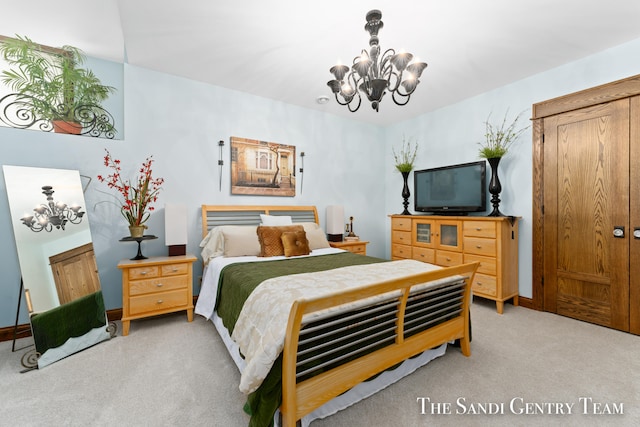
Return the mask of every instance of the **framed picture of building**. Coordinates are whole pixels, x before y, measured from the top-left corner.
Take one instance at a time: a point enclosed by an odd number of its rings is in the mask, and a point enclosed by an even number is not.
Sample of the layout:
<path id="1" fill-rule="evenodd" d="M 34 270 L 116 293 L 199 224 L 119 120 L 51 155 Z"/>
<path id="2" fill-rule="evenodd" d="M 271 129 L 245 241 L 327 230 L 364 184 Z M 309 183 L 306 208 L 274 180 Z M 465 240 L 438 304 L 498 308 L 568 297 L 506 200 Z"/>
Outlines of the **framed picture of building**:
<path id="1" fill-rule="evenodd" d="M 295 146 L 237 137 L 231 137 L 231 194 L 242 195 L 279 196 L 294 197 L 296 192 L 295 161 Z"/>

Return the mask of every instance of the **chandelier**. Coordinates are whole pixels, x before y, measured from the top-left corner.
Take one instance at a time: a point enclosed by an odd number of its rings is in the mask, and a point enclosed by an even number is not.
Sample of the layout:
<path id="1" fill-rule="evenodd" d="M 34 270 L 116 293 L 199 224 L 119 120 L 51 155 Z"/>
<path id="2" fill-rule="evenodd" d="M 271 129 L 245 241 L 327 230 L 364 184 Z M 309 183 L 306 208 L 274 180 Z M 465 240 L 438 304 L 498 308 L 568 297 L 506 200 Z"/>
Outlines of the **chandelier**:
<path id="1" fill-rule="evenodd" d="M 51 232 L 53 228 L 64 230 L 67 223 L 78 224 L 81 222 L 85 212 L 80 211 L 81 207 L 76 205 L 69 206 L 61 202 L 55 203 L 52 196 L 54 192 L 51 186 L 42 186 L 42 193 L 47 196 L 47 204 L 42 204 L 33 209 L 35 215 L 27 215 L 20 220 L 35 233 L 44 230 Z"/>
<path id="2" fill-rule="evenodd" d="M 396 53 L 394 49 L 387 49 L 380 57 L 380 50 L 378 32 L 383 26 L 381 19 L 381 10 L 372 10 L 367 13 L 365 29 L 370 35 L 370 52 L 363 49 L 360 56 L 354 58 L 350 72 L 347 65 L 334 65 L 329 71 L 336 77 L 327 83 L 334 94 L 337 102 L 341 105 L 346 105 L 351 112 L 357 111 L 361 104 L 361 92 L 366 95 L 374 110 L 378 112 L 380 103 L 387 90 L 391 92 L 393 101 L 398 105 L 406 105 L 419 83 L 419 79 L 427 64 L 423 62 L 412 62 L 413 54 L 406 52 Z"/>

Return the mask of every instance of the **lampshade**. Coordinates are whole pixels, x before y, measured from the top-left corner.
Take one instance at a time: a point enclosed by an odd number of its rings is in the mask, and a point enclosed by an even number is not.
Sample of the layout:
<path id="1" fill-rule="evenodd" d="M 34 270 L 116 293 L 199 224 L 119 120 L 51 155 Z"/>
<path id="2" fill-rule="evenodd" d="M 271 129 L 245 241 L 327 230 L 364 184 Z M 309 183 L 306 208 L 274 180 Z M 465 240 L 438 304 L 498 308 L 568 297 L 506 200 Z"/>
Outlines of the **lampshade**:
<path id="1" fill-rule="evenodd" d="M 336 205 L 329 205 L 326 209 L 326 230 L 328 237 L 328 241 L 342 241 L 344 229 L 344 210 L 342 206 Z"/>
<path id="2" fill-rule="evenodd" d="M 187 211 L 186 206 L 177 204 L 165 204 L 165 243 L 169 248 L 169 256 L 186 254 L 187 234 Z"/>

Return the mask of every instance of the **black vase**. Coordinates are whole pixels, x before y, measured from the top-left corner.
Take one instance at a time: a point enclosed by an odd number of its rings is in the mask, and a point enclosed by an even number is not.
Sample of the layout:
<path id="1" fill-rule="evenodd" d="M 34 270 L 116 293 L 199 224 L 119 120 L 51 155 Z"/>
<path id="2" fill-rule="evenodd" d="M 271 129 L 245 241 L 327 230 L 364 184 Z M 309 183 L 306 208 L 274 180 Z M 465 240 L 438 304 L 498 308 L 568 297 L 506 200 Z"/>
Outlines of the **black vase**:
<path id="1" fill-rule="evenodd" d="M 408 200 L 411 194 L 408 186 L 408 182 L 409 173 L 411 172 L 401 172 L 402 176 L 403 176 L 404 184 L 402 192 L 404 210 L 401 215 L 411 215 L 411 214 L 408 210 L 409 201 Z"/>
<path id="2" fill-rule="evenodd" d="M 499 195 L 502 189 L 500 181 L 498 175 L 498 167 L 501 157 L 496 157 L 487 159 L 491 168 L 491 177 L 489 185 L 489 191 L 492 196 L 491 201 L 493 208 L 492 212 L 487 216 L 498 216 L 496 217 L 504 216 L 498 209 L 501 199 L 500 201 Z"/>

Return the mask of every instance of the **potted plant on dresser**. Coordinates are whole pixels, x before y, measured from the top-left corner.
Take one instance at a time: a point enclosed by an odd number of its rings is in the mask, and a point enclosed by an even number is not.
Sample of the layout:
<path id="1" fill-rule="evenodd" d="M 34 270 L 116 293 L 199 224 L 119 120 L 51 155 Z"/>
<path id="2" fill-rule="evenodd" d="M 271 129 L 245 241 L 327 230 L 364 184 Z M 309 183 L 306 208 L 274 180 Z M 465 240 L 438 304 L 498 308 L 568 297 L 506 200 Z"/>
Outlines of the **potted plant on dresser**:
<path id="1" fill-rule="evenodd" d="M 511 123 L 507 125 L 508 109 L 501 123 L 497 125 L 491 124 L 490 119 L 491 113 L 485 122 L 485 138 L 484 142 L 479 143 L 480 147 L 479 152 L 479 157 L 487 160 L 491 168 L 491 177 L 488 189 L 492 196 L 491 201 L 493 209 L 489 216 L 504 216 L 498 209 L 500 201 L 499 195 L 502 189 L 498 174 L 498 166 L 502 157 L 506 155 L 511 147 L 529 126 L 517 129 L 517 123 L 519 119 L 524 112 L 521 112 Z"/>
<path id="2" fill-rule="evenodd" d="M 59 49 L 47 48 L 36 43 L 27 37 L 16 36 L 16 38 L 0 38 L 0 53 L 4 59 L 12 68 L 1 71 L 2 82 L 15 92 L 14 103 L 23 111 L 28 112 L 32 121 L 30 126 L 39 121 L 51 124 L 40 128 L 50 130 L 52 126 L 55 132 L 76 134 L 88 133 L 95 137 L 103 134 L 110 138 L 115 132 L 112 116 L 101 106 L 116 90 L 113 86 L 103 85 L 98 77 L 89 69 L 79 67 L 87 59 L 81 50 L 72 46 L 65 46 Z"/>

